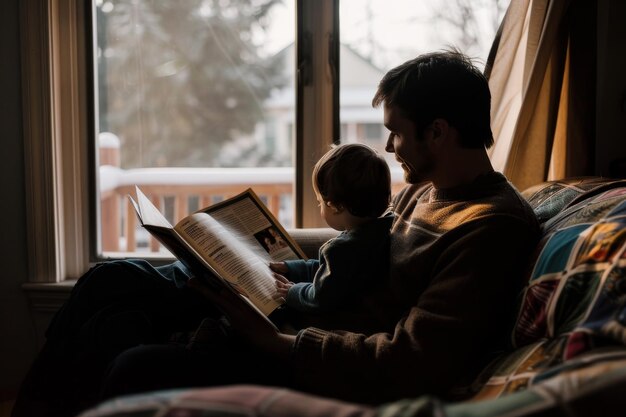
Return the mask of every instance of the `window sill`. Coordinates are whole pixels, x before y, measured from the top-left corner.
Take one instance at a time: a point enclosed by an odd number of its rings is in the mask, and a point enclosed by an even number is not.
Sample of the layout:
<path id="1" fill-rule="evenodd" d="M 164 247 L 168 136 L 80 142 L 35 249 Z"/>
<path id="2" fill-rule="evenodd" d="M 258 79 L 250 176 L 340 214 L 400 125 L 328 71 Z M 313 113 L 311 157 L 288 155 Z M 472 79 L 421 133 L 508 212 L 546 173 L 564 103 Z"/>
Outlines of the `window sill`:
<path id="1" fill-rule="evenodd" d="M 34 312 L 47 314 L 56 312 L 63 304 L 67 299 L 77 281 L 78 280 L 68 280 L 57 283 L 29 283 L 23 284 L 22 288 L 27 294 Z"/>

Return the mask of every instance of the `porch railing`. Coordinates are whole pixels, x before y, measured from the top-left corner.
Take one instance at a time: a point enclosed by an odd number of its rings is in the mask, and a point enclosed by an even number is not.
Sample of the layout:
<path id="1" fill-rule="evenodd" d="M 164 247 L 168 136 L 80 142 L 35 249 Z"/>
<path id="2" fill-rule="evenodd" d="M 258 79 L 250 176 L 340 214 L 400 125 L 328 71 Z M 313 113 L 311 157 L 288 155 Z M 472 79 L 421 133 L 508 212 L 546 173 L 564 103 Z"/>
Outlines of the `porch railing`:
<path id="1" fill-rule="evenodd" d="M 154 168 L 123 170 L 113 166 L 106 165 L 100 167 L 100 178 L 101 248 L 103 252 L 157 252 L 161 249 L 158 242 L 140 228 L 133 208 L 128 199 L 128 195 L 135 195 L 135 185 L 139 186 L 155 205 L 166 217 L 173 224 L 192 212 L 237 194 L 251 186 L 272 212 L 286 228 L 293 227 L 293 210 L 292 201 L 294 172 L 293 168 Z M 391 172 L 395 191 L 403 185 L 401 172 Z"/>
<path id="2" fill-rule="evenodd" d="M 194 211 L 235 195 L 251 186 L 274 215 L 290 227 L 290 213 L 284 203 L 281 210 L 281 201 L 288 201 L 291 197 L 293 185 L 293 168 L 235 168 L 231 169 L 215 168 L 155 168 L 124 170 L 110 166 L 101 166 L 100 171 L 101 243 L 103 252 L 135 252 L 138 248 L 138 237 L 145 236 L 138 226 L 138 221 L 128 197 L 135 195 L 135 184 L 139 187 L 172 224 Z M 158 241 L 148 237 L 150 253 L 159 251 Z"/>

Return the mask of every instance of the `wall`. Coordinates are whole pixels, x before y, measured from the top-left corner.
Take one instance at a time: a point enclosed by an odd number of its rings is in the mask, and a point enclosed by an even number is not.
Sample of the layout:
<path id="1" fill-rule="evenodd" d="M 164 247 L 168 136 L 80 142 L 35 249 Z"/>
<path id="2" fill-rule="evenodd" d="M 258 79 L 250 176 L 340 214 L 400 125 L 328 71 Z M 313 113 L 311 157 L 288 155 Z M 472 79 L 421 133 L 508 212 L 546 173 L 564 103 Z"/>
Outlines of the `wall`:
<path id="1" fill-rule="evenodd" d="M 597 146 L 596 151 L 596 173 L 606 176 L 610 174 L 610 166 L 612 161 L 622 161 L 619 174 L 622 178 L 626 177 L 626 24 L 626 3 L 622 0 L 599 0 L 598 5 L 598 55 L 596 129 Z"/>
<path id="2" fill-rule="evenodd" d="M 28 264 L 25 233 L 24 157 L 23 153 L 20 79 L 19 20 L 19 0 L 1 0 L 0 5 L 0 49 L 3 63 L 0 67 L 0 153 L 2 157 L 0 164 L 0 188 L 3 196 L 0 203 L 0 262 L 2 269 L 0 276 L 0 401 L 11 397 L 16 391 L 36 352 L 36 335 L 31 321 L 28 302 L 20 286 L 26 281 Z"/>

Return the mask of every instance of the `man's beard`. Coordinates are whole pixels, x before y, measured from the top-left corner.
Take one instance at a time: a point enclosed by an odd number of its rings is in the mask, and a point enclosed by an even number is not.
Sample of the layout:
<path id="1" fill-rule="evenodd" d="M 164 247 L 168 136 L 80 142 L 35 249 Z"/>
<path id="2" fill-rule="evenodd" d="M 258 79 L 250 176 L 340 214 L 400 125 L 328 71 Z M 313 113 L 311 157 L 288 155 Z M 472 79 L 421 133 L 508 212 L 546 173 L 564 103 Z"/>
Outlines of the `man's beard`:
<path id="1" fill-rule="evenodd" d="M 418 184 L 427 181 L 431 180 L 431 175 L 434 169 L 434 163 L 431 158 L 422 159 L 421 163 L 416 166 L 409 164 L 405 161 L 402 162 L 402 167 L 404 171 L 404 179 L 406 183 L 411 184 Z"/>

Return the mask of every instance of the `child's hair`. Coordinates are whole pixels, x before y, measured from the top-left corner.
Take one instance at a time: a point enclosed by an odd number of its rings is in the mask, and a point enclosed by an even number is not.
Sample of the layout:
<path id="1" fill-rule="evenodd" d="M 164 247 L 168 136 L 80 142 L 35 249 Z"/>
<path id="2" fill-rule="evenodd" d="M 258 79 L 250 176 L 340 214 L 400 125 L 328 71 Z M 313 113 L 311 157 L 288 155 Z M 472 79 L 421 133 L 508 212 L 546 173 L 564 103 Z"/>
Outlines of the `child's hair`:
<path id="1" fill-rule="evenodd" d="M 353 143 L 334 147 L 324 155 L 316 164 L 313 170 L 312 179 L 314 190 L 327 202 L 342 206 L 355 216 L 362 217 L 379 217 L 388 209 L 391 195 L 391 179 L 389 167 L 383 157 L 368 145 Z"/>

